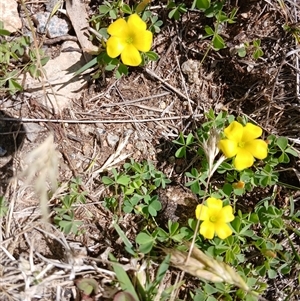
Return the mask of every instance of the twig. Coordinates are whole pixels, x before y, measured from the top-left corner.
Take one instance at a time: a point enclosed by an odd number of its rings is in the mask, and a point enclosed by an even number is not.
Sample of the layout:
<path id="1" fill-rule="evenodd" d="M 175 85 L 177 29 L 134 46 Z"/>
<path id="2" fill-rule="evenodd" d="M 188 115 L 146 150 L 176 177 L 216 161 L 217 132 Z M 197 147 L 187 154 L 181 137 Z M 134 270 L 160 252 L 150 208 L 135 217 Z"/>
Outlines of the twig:
<path id="1" fill-rule="evenodd" d="M 199 118 L 203 117 L 203 114 L 196 114 L 194 115 L 173 116 L 167 117 L 163 117 L 144 119 L 127 119 L 121 120 L 123 119 L 116 120 L 106 119 L 108 120 L 103 119 L 97 120 L 85 120 L 79 119 L 81 120 L 67 119 L 55 119 L 39 118 L 33 119 L 35 118 L 11 118 L 5 117 L 1 118 L 1 120 L 17 122 L 40 122 L 59 123 L 80 124 L 92 124 L 101 123 L 105 124 L 110 123 L 130 123 L 135 122 L 140 123 L 147 122 L 160 121 L 169 120 L 188 119 L 192 117 L 193 118 Z"/>
<path id="2" fill-rule="evenodd" d="M 171 90 L 177 94 L 181 97 L 187 100 L 188 102 L 189 100 L 189 98 L 180 91 L 168 83 L 166 82 L 161 78 L 157 75 L 151 70 L 147 68 L 145 68 L 145 71 L 151 76 L 158 80 Z M 191 103 L 195 103 L 191 100 L 190 101 Z"/>
<path id="3" fill-rule="evenodd" d="M 168 95 L 171 93 L 169 92 L 163 92 L 165 93 L 156 94 L 158 95 L 153 95 L 136 99 L 132 100 L 131 100 L 120 102 L 108 104 L 104 104 L 99 107 L 112 107 L 116 105 L 126 105 L 142 101 L 148 100 L 153 98 L 157 98 Z"/>
<path id="4" fill-rule="evenodd" d="M 76 42 L 78 41 L 77 37 L 69 35 L 63 35 L 65 36 L 61 36 L 53 38 L 48 39 L 43 41 L 43 44 L 46 45 L 51 45 L 59 43 L 65 41 L 72 41 Z"/>

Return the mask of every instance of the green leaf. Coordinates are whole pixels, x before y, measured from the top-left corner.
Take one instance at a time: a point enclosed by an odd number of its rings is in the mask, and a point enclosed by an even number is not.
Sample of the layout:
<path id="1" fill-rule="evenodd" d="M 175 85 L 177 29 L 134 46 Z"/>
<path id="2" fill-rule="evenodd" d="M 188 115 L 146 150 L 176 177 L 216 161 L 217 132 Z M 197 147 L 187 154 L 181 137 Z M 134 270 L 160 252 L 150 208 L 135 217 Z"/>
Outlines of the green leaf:
<path id="1" fill-rule="evenodd" d="M 99 12 L 102 14 L 107 14 L 111 9 L 111 7 L 109 7 L 106 5 L 100 5 L 98 8 Z"/>
<path id="2" fill-rule="evenodd" d="M 116 78 L 118 79 L 122 77 L 124 74 L 125 76 L 128 75 L 128 67 L 125 65 L 121 63 L 120 63 L 118 68 L 116 72 Z"/>
<path id="3" fill-rule="evenodd" d="M 197 0 L 196 3 L 196 7 L 201 10 L 205 10 L 209 8 L 211 4 L 211 1 L 209 0 Z"/>
<path id="4" fill-rule="evenodd" d="M 8 83 L 9 87 L 9 90 L 10 94 L 14 94 L 18 92 L 23 90 L 22 86 L 16 81 L 13 79 L 9 79 Z"/>
<path id="5" fill-rule="evenodd" d="M 0 28 L 0 37 L 1 35 L 4 36 L 10 36 L 11 32 L 7 30 L 3 29 Z"/>
<path id="6" fill-rule="evenodd" d="M 227 46 L 226 45 L 223 39 L 220 35 L 216 34 L 213 39 L 212 41 L 214 49 L 217 50 L 223 49 Z"/>
<path id="7" fill-rule="evenodd" d="M 163 279 L 167 271 L 168 271 L 170 259 L 170 255 L 167 255 L 166 257 L 160 265 L 156 275 L 155 281 L 157 284 L 161 282 Z"/>
<path id="8" fill-rule="evenodd" d="M 97 294 L 99 289 L 98 287 L 98 283 L 95 279 L 91 278 L 84 278 L 77 282 L 77 286 L 85 295 L 90 296 L 92 293 Z"/>
<path id="9" fill-rule="evenodd" d="M 103 176 L 102 179 L 103 184 L 108 185 L 110 185 L 114 183 L 114 181 L 110 178 L 106 176 Z"/>
<path id="10" fill-rule="evenodd" d="M 223 186 L 222 191 L 223 191 L 225 195 L 229 197 L 233 189 L 232 190 L 232 185 L 228 183 L 225 183 Z"/>
<path id="11" fill-rule="evenodd" d="M 289 157 L 285 152 L 283 153 L 282 153 L 278 159 L 278 162 L 281 163 L 289 163 L 290 161 Z"/>
<path id="12" fill-rule="evenodd" d="M 126 175 L 120 175 L 117 179 L 117 180 L 116 182 L 121 185 L 126 186 L 128 185 L 130 181 L 130 177 Z"/>
<path id="13" fill-rule="evenodd" d="M 76 76 L 82 73 L 88 69 L 92 67 L 97 64 L 97 57 L 94 58 L 89 62 L 82 67 L 74 73 L 74 76 Z"/>
<path id="14" fill-rule="evenodd" d="M 155 242 L 153 237 L 144 232 L 140 232 L 137 236 L 136 239 L 136 243 L 139 244 L 139 248 L 140 252 L 144 253 L 145 254 L 149 253 L 152 249 L 154 245 L 154 241 Z"/>
<path id="15" fill-rule="evenodd" d="M 116 222 L 114 219 L 113 224 L 113 226 L 124 243 L 126 247 L 127 252 L 129 251 L 130 254 L 134 256 L 138 256 L 137 255 L 133 250 L 133 246 L 131 242 L 128 239 L 123 231 L 120 227 Z"/>
<path id="16" fill-rule="evenodd" d="M 257 39 L 259 40 L 255 40 L 254 39 L 253 44 L 255 47 L 260 47 L 261 43 L 261 40 Z"/>
<path id="17" fill-rule="evenodd" d="M 121 9 L 124 13 L 128 14 L 132 14 L 132 10 L 129 5 L 125 4 L 124 3 Z"/>
<path id="18" fill-rule="evenodd" d="M 151 242 L 143 244 L 139 246 L 139 249 L 141 253 L 145 254 L 149 253 L 152 249 L 154 245 L 154 243 L 152 240 Z"/>
<path id="19" fill-rule="evenodd" d="M 117 17 L 118 12 L 117 11 L 116 9 L 113 9 L 109 11 L 109 15 L 112 19 L 116 19 Z"/>
<path id="20" fill-rule="evenodd" d="M 175 156 L 177 158 L 181 158 L 186 157 L 186 148 L 187 147 L 183 146 L 181 147 L 176 151 Z"/>
<path id="21" fill-rule="evenodd" d="M 277 275 L 277 271 L 273 270 L 274 269 L 269 269 L 267 273 L 268 273 L 268 277 L 271 279 L 275 279 Z"/>
<path id="22" fill-rule="evenodd" d="M 140 232 L 136 237 L 136 243 L 141 244 L 143 244 L 148 243 L 153 241 L 153 237 L 144 232 Z"/>
<path id="23" fill-rule="evenodd" d="M 99 33 L 103 38 L 108 39 L 109 38 L 109 34 L 107 32 L 107 28 L 102 28 L 98 31 Z"/>
<path id="24" fill-rule="evenodd" d="M 245 47 L 244 46 L 242 47 L 237 49 L 237 52 L 238 56 L 242 58 L 246 56 L 247 52 Z"/>
<path id="25" fill-rule="evenodd" d="M 115 262 L 111 262 L 113 269 L 116 274 L 116 276 L 121 287 L 123 291 L 130 293 L 133 297 L 134 299 L 138 301 L 139 299 L 132 283 L 130 279 L 127 274 L 123 268 L 120 264 Z M 112 254 L 109 254 L 110 260 L 112 261 L 116 261 Z"/>
<path id="26" fill-rule="evenodd" d="M 153 51 L 149 51 L 144 54 L 152 61 L 157 61 L 159 58 L 158 54 L 155 52 Z"/>
<path id="27" fill-rule="evenodd" d="M 264 54 L 263 50 L 260 48 L 259 48 L 255 50 L 253 54 L 253 58 L 256 59 L 257 59 L 263 56 Z"/>
<path id="28" fill-rule="evenodd" d="M 192 133 L 189 133 L 189 134 L 186 139 L 186 144 L 187 146 L 193 143 L 194 141 L 194 137 Z"/>
<path id="29" fill-rule="evenodd" d="M 284 152 L 286 148 L 288 145 L 288 139 L 285 137 L 279 137 L 276 141 L 277 146 Z"/>
<path id="30" fill-rule="evenodd" d="M 50 57 L 43 57 L 41 60 L 41 65 L 44 66 L 45 66 L 50 59 Z"/>
<path id="31" fill-rule="evenodd" d="M 289 147 L 285 149 L 285 153 L 287 153 L 293 155 L 294 157 L 298 157 L 298 155 L 297 151 L 290 147 Z"/>
<path id="32" fill-rule="evenodd" d="M 207 35 L 206 36 L 206 37 L 213 36 L 214 35 L 214 31 L 210 26 L 206 25 L 205 25 L 204 29 Z"/>

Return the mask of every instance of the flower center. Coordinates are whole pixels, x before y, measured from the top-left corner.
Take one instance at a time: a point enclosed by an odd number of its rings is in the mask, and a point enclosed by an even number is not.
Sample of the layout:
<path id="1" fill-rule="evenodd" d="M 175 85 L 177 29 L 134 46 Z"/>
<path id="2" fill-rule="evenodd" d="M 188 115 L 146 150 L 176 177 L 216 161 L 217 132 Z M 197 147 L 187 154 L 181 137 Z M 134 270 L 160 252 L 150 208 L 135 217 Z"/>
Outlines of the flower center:
<path id="1" fill-rule="evenodd" d="M 127 37 L 126 42 L 128 44 L 132 44 L 133 42 L 133 38 L 134 37 L 131 36 Z"/>
<path id="2" fill-rule="evenodd" d="M 218 216 L 217 215 L 213 215 L 209 217 L 210 222 L 214 223 L 217 222 L 218 218 Z"/>
<path id="3" fill-rule="evenodd" d="M 238 147 L 240 148 L 244 148 L 245 144 L 245 142 L 241 141 L 238 143 Z"/>

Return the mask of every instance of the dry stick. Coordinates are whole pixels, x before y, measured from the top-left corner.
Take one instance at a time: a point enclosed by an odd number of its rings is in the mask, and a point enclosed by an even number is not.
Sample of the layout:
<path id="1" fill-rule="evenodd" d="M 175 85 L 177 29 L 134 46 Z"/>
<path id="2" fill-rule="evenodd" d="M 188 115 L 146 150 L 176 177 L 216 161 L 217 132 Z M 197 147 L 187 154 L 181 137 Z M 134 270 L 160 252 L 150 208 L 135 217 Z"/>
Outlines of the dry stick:
<path id="1" fill-rule="evenodd" d="M 271 110 L 271 104 L 273 101 L 275 90 L 276 85 L 278 82 L 278 78 L 281 70 L 285 62 L 285 58 L 287 57 L 284 57 L 280 65 L 274 78 L 274 80 L 270 97 L 267 113 L 266 119 L 265 128 L 268 128 L 270 112 Z"/>
<path id="2" fill-rule="evenodd" d="M 144 97 L 132 100 L 126 100 L 122 102 L 113 103 L 109 104 L 104 104 L 99 107 L 112 107 L 116 105 L 126 105 L 142 101 L 148 100 L 153 98 L 157 98 L 168 95 L 171 93 L 169 92 L 165 92 L 163 93 L 151 96 Z"/>
<path id="3" fill-rule="evenodd" d="M 145 68 L 145 70 L 148 74 L 149 75 L 153 77 L 158 80 L 171 90 L 177 94 L 181 97 L 187 100 L 188 102 L 189 100 L 189 98 L 180 91 L 168 83 L 166 82 L 161 78 L 157 75 L 151 70 L 147 68 Z M 194 103 L 191 99 L 190 102 L 194 104 Z"/>
<path id="4" fill-rule="evenodd" d="M 177 56 L 176 55 L 176 51 L 173 43 L 173 50 L 175 54 L 176 61 L 179 71 L 181 78 L 184 88 L 185 93 L 188 101 L 188 107 L 191 114 L 194 114 L 191 104 L 191 100 L 189 96 L 189 93 L 188 93 L 186 84 L 185 79 L 183 75 L 181 70 L 179 61 Z"/>
<path id="5" fill-rule="evenodd" d="M 132 119 L 116 120 L 106 119 L 108 120 L 103 119 L 97 120 L 85 120 L 63 119 L 55 119 L 39 118 L 33 119 L 35 118 L 12 118 L 4 117 L 0 119 L 2 120 L 8 121 L 23 122 L 46 122 L 59 123 L 80 124 L 84 124 L 109 123 L 125 123 L 140 122 L 138 123 L 146 122 L 161 121 L 166 120 L 170 120 L 187 119 L 192 117 L 189 115 L 184 115 L 182 116 L 160 117 L 156 118 L 142 119 Z M 197 114 L 192 116 L 194 118 L 199 118 L 203 117 L 203 114 Z"/>

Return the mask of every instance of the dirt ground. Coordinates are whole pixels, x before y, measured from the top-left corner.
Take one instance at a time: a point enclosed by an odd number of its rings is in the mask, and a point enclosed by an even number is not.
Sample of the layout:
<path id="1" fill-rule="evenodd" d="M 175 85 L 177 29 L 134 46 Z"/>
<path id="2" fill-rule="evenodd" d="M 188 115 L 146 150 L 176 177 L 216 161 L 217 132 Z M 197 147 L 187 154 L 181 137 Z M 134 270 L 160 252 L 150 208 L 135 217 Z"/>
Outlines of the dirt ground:
<path id="1" fill-rule="evenodd" d="M 204 119 L 204 114 L 212 108 L 216 113 L 225 110 L 235 115 L 245 115 L 259 124 L 266 133 L 287 137 L 296 149 L 300 152 L 300 91 L 299 46 L 293 34 L 284 30 L 283 25 L 296 26 L 300 19 L 300 9 L 298 1 L 285 1 L 285 10 L 279 6 L 280 1 L 227 1 L 226 10 L 238 7 L 236 23 L 223 26 L 221 34 L 227 44 L 226 48 L 219 51 L 210 50 L 200 66 L 209 44 L 209 40 L 200 39 L 204 26 L 211 21 L 195 10 L 189 10 L 179 21 L 169 20 L 167 8 L 156 0 L 155 11 L 163 22 L 161 32 L 155 35 L 153 48 L 159 55 L 159 60 L 144 67 L 130 68 L 130 75 L 117 80 L 108 71 L 104 78 L 89 81 L 82 89 L 80 97 L 71 101 L 63 110 L 55 113 L 25 91 L 14 96 L 2 95 L 0 99 L 0 131 L 1 146 L 6 152 L 0 159 L 0 196 L 4 195 L 10 206 L 7 218 L 2 218 L 1 237 L 1 257 L 2 269 L 0 275 L 5 280 L 7 291 L 0 293 L 0 300 L 80 300 L 72 276 L 94 275 L 101 284 L 100 300 L 109 300 L 115 291 L 110 284 L 111 276 L 103 263 L 107 258 L 108 251 L 112 250 L 126 264 L 126 256 L 120 239 L 112 226 L 112 215 L 102 207 L 103 198 L 108 194 L 100 180 L 101 171 L 111 156 L 117 154 L 109 166 L 120 167 L 126 157 L 137 161 L 150 160 L 173 181 L 165 197 L 176 203 L 178 198 L 188 199 L 192 202 L 194 197 L 184 186 L 185 181 L 182 171 L 189 163 L 173 159 L 176 149 L 172 142 L 180 132 L 187 134 L 200 126 Z M 85 232 L 77 236 L 65 235 L 41 219 L 40 201 L 34 191 L 34 177 L 22 172 L 40 158 L 44 158 L 41 169 L 34 171 L 39 174 L 52 166 L 47 156 L 53 148 L 57 152 L 59 161 L 58 179 L 60 183 L 66 183 L 72 178 L 82 178 L 80 189 L 87 192 L 87 203 L 76 208 L 76 217 L 84 222 Z M 271 301 L 286 300 L 283 292 L 288 285 L 297 285 L 295 274 L 271 281 L 264 297 Z M 237 45 L 260 38 L 264 54 L 260 59 L 254 60 L 250 51 L 243 59 L 234 53 Z M 300 159 L 295 157 L 286 167 L 286 171 L 282 172 L 281 182 L 300 188 Z M 294 195 L 296 210 L 300 207 L 300 191 L 281 189 L 276 198 L 276 205 L 283 208 L 287 196 Z M 124 219 L 123 231 L 134 240 L 140 220 L 136 217 L 129 216 Z M 48 202 L 49 212 L 65 192 L 64 187 L 60 187 Z M 26 5 L 30 11 L 44 11 L 46 2 L 31 1 Z M 36 156 L 28 158 L 28 154 L 39 147 L 51 133 L 54 138 Z M 192 276 L 182 293 L 181 300 L 188 300 L 187 290 L 197 287 L 198 283 Z M 31 279 L 37 272 L 48 275 L 39 285 L 29 286 Z M 60 55 L 60 43 L 46 46 L 53 58 Z M 86 2 L 87 10 L 92 17 L 101 1 Z M 10 117 L 26 119 L 18 122 L 6 119 Z M 190 8 L 192 1 L 185 1 Z M 68 120 L 63 122 L 53 119 Z M 48 185 L 46 181 L 40 185 Z"/>

